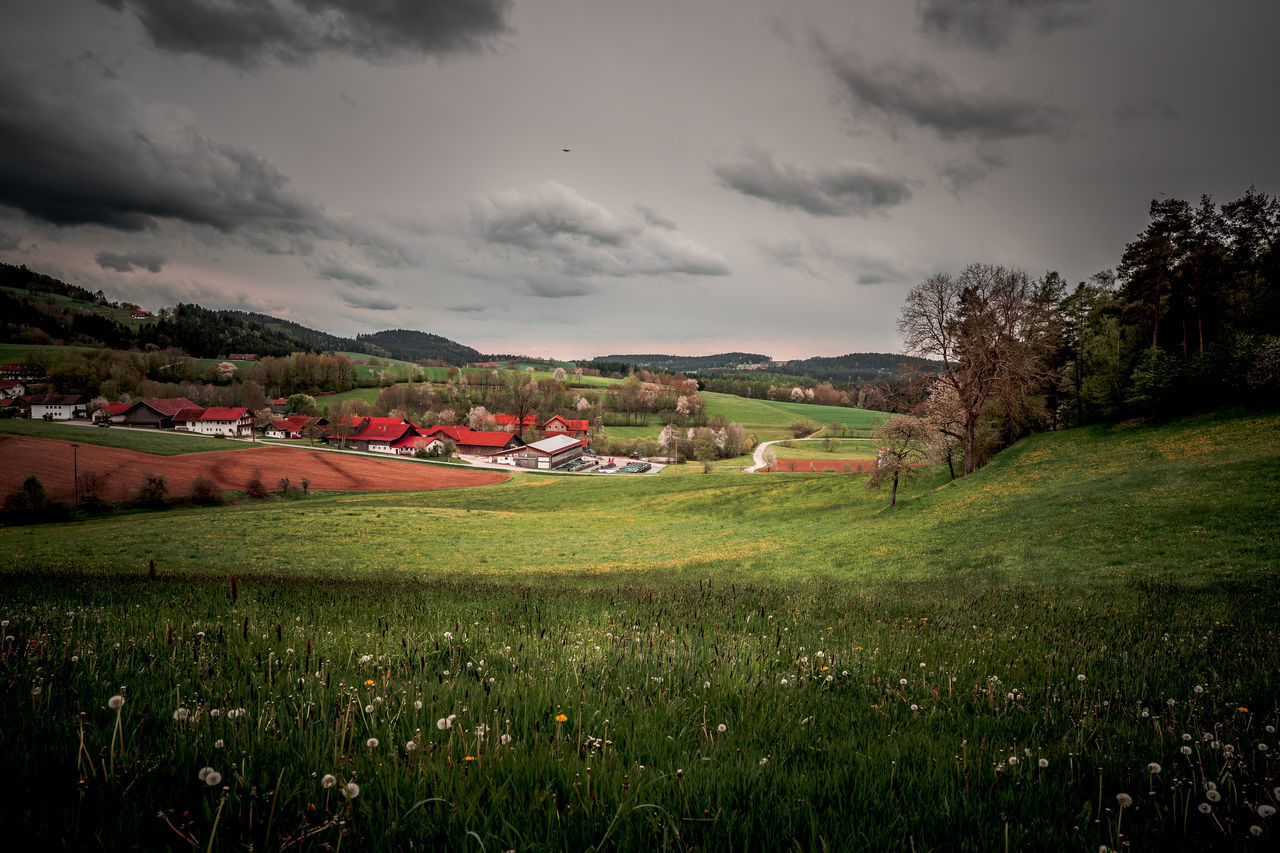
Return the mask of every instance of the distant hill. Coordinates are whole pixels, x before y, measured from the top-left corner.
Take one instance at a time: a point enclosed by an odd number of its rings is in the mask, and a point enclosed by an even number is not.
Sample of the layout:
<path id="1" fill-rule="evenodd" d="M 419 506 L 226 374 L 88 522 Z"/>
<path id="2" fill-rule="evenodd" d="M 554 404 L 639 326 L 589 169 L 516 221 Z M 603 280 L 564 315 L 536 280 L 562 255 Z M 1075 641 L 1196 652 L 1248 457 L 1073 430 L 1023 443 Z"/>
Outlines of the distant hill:
<path id="1" fill-rule="evenodd" d="M 843 382 L 872 381 L 901 375 L 908 370 L 936 371 L 942 367 L 940 362 L 900 354 L 882 353 L 851 353 L 836 357 L 814 357 L 789 361 L 773 365 L 773 369 L 789 375 L 805 376 L 824 381 Z"/>
<path id="2" fill-rule="evenodd" d="M 406 361 L 418 362 L 438 360 L 455 365 L 460 365 L 487 360 L 480 352 L 470 347 L 437 335 L 415 330 L 397 329 L 358 335 L 356 339 L 359 343 L 378 347 L 385 351 L 388 357 Z"/>
<path id="3" fill-rule="evenodd" d="M 307 344 L 310 348 L 322 351 L 345 352 L 357 352 L 379 357 L 391 357 L 390 353 L 375 344 L 350 338 L 342 337 L 307 327 L 297 323 L 261 313 L 236 310 L 223 310 L 222 313 L 243 318 L 261 325 L 267 329 L 287 334 Z"/>
<path id="4" fill-rule="evenodd" d="M 686 356 L 655 354 L 609 355 L 596 357 L 593 361 L 618 364 L 622 363 L 657 371 L 684 372 L 693 372 L 709 370 L 730 370 L 739 369 L 742 365 L 765 364 L 770 363 L 770 357 L 762 354 L 738 352 L 732 352 L 703 356 Z"/>

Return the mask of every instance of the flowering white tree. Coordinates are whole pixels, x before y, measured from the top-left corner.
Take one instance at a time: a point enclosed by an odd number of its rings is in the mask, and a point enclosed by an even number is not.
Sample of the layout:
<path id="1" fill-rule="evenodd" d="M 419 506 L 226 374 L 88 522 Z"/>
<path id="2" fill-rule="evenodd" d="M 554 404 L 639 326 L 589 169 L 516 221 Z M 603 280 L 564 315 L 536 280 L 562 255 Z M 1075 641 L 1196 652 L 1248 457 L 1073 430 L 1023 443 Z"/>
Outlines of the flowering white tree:
<path id="1" fill-rule="evenodd" d="M 728 432 L 727 428 L 722 428 L 716 433 L 715 442 L 718 449 L 724 451 L 727 445 L 728 437 Z"/>
<path id="2" fill-rule="evenodd" d="M 591 408 L 591 403 L 584 397 L 579 397 L 575 404 L 575 409 L 579 412 L 585 411 Z"/>
<path id="3" fill-rule="evenodd" d="M 471 429 L 478 430 L 487 430 L 492 429 L 495 424 L 495 420 L 485 407 L 477 405 L 471 408 L 467 416 L 467 424 Z"/>
<path id="4" fill-rule="evenodd" d="M 553 372 L 552 377 L 555 381 L 564 382 L 567 377 L 566 371 L 561 367 L 556 367 Z"/>
<path id="5" fill-rule="evenodd" d="M 677 450 L 680 439 L 680 433 L 677 427 L 673 424 L 669 424 L 664 427 L 659 437 L 659 443 L 669 455 L 676 455 Z"/>
<path id="6" fill-rule="evenodd" d="M 805 398 L 804 389 L 798 387 L 793 387 L 790 393 L 790 398 L 792 402 L 803 402 Z"/>
<path id="7" fill-rule="evenodd" d="M 685 395 L 680 395 L 677 401 L 676 411 L 680 416 L 687 417 L 690 413 L 690 405 L 689 398 Z"/>
<path id="8" fill-rule="evenodd" d="M 812 388 L 805 388 L 804 394 L 806 401 L 812 402 L 814 398 L 815 394 L 815 390 Z"/>

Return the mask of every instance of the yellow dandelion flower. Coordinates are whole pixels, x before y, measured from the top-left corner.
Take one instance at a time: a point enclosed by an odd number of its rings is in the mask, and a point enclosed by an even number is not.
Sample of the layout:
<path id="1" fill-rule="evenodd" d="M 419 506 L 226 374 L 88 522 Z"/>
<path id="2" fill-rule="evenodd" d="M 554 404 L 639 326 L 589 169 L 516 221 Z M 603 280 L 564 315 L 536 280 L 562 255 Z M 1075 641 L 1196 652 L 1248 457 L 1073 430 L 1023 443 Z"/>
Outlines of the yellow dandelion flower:
<path id="1" fill-rule="evenodd" d="M 556 716 L 555 720 L 560 723 L 567 722 L 568 718 L 565 714 L 561 713 Z"/>
<path id="2" fill-rule="evenodd" d="M 372 679 L 368 679 L 367 681 L 366 679 L 365 686 L 372 687 L 375 683 Z"/>

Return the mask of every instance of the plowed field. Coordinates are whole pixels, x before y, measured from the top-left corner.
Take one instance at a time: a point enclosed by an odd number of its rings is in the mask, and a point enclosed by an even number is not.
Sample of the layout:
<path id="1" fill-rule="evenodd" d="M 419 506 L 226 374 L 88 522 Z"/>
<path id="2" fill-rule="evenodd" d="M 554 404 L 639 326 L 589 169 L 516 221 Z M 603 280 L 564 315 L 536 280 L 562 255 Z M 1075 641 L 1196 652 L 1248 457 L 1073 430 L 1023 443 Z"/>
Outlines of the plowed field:
<path id="1" fill-rule="evenodd" d="M 509 474 L 488 470 L 457 469 L 342 453 L 280 447 L 260 447 L 241 450 L 161 456 L 123 449 L 81 444 L 78 450 L 78 471 L 82 478 L 88 473 L 101 475 L 103 499 L 122 500 L 134 494 L 145 471 L 152 471 L 165 477 L 172 496 L 190 494 L 193 481 L 203 475 L 224 491 L 241 491 L 257 470 L 266 488 L 276 491 L 280 479 L 287 476 L 295 487 L 306 477 L 312 489 L 348 491 L 421 490 L 496 484 L 509 479 Z M 12 494 L 30 474 L 39 478 L 51 498 L 69 501 L 73 498 L 73 457 L 69 442 L 21 436 L 0 435 L 0 495 Z"/>

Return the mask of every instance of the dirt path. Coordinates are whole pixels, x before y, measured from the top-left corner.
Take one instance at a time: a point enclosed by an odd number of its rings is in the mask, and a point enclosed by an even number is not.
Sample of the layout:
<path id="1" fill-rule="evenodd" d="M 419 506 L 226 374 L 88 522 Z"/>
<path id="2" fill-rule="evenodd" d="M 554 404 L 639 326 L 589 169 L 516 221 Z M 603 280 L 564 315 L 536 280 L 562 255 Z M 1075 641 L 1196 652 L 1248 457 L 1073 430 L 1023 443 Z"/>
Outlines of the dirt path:
<path id="1" fill-rule="evenodd" d="M 78 450 L 78 471 L 82 476 L 87 473 L 102 475 L 104 499 L 121 500 L 134 494 L 145 471 L 152 471 L 165 477 L 172 495 L 190 494 L 192 481 L 203 475 L 224 491 L 240 491 L 257 470 L 266 488 L 276 490 L 280 479 L 287 476 L 296 487 L 305 476 L 310 482 L 310 488 L 341 491 L 422 490 L 486 485 L 507 481 L 509 473 L 446 468 L 407 461 L 285 447 L 248 447 L 242 450 L 162 456 L 109 447 L 81 444 Z M 53 499 L 72 500 L 73 457 L 69 441 L 0 434 L 0 497 L 13 493 L 30 474 L 39 478 Z"/>

